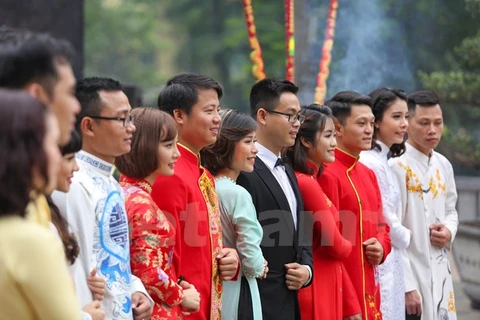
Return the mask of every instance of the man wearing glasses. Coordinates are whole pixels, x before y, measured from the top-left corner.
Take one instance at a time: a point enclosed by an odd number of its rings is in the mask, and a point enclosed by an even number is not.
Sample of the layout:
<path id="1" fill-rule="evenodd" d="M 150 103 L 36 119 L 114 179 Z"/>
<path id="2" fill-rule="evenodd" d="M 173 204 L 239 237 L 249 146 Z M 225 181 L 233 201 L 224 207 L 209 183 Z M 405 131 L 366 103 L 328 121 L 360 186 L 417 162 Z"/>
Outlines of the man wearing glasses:
<path id="1" fill-rule="evenodd" d="M 312 278 L 312 260 L 311 244 L 306 246 L 299 240 L 299 236 L 304 234 L 302 214 L 303 208 L 303 203 L 296 178 L 292 168 L 284 163 L 281 153 L 283 149 L 294 145 L 297 133 L 301 124 L 305 119 L 300 113 L 300 104 L 296 95 L 298 88 L 292 82 L 285 80 L 264 79 L 253 86 L 250 95 L 250 106 L 252 115 L 258 123 L 257 136 L 258 141 L 256 144 L 259 151 L 252 173 L 241 173 L 237 180 L 238 184 L 244 187 L 251 194 L 256 210 L 257 217 L 263 228 L 263 236 L 261 247 L 264 257 L 269 263 L 270 271 L 266 278 L 258 281 L 264 320 L 277 319 L 300 319 L 297 295 L 297 291 L 301 288 L 309 285 Z"/>
<path id="2" fill-rule="evenodd" d="M 102 306 L 106 319 L 149 319 L 153 308 L 153 302 L 148 295 L 140 279 L 131 274 L 128 223 L 122 188 L 112 176 L 115 158 L 129 152 L 131 148 L 132 135 L 135 131 L 134 119 L 130 113 L 131 109 L 127 96 L 123 92 L 119 82 L 106 78 L 87 78 L 78 82 L 76 95 L 81 105 L 81 112 L 76 125 L 82 136 L 82 149 L 76 156 L 80 170 L 73 176 L 71 190 L 66 194 L 55 192 L 53 198 L 76 235 L 80 246 L 80 254 L 73 267 L 77 294 L 83 306 L 93 300 L 86 281 L 91 269 L 96 269 L 97 276 L 103 277 L 107 283 Z"/>

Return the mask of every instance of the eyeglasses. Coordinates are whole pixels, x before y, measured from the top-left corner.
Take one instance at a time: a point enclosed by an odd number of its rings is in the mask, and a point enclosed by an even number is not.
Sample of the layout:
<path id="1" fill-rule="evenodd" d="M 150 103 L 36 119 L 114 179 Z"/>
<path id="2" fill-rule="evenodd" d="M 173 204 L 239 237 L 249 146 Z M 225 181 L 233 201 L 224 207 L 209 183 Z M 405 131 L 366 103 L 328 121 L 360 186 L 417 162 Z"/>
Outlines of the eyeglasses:
<path id="1" fill-rule="evenodd" d="M 305 120 L 305 116 L 300 114 L 291 114 L 280 112 L 278 111 L 265 109 L 266 112 L 283 115 L 288 117 L 288 122 L 293 123 L 294 123 L 299 120 L 300 124 L 303 124 Z"/>
<path id="2" fill-rule="evenodd" d="M 123 122 L 123 126 L 126 127 L 134 124 L 135 116 L 132 114 L 130 114 L 125 117 L 112 117 L 94 116 L 88 116 L 93 119 L 104 120 L 108 120 L 121 121 Z"/>

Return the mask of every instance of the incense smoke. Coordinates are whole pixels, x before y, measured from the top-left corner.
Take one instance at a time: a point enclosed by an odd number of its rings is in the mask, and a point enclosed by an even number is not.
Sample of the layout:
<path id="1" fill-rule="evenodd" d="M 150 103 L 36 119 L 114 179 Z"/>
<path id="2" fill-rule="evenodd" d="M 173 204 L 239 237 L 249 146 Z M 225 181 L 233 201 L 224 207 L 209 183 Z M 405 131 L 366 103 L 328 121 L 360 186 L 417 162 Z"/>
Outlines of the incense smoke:
<path id="1" fill-rule="evenodd" d="M 340 90 L 352 90 L 367 94 L 377 87 L 383 86 L 401 88 L 408 92 L 415 87 L 415 78 L 409 63 L 408 51 L 401 26 L 401 22 L 387 16 L 387 9 L 381 0 L 357 0 L 353 1 L 341 1 L 339 6 L 335 38 L 330 75 L 327 85 L 328 89 L 327 99 Z"/>

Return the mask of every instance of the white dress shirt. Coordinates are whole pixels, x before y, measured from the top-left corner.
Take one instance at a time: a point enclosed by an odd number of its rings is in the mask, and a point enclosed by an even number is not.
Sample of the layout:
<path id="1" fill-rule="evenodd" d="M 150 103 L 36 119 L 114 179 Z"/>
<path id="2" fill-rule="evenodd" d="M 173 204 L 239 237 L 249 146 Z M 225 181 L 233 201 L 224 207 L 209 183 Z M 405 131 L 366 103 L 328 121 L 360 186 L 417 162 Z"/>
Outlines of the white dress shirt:
<path id="1" fill-rule="evenodd" d="M 257 156 L 263 161 L 270 170 L 276 179 L 283 191 L 286 197 L 290 207 L 295 228 L 297 228 L 297 200 L 294 192 L 288 177 L 285 170 L 285 166 L 280 166 L 274 167 L 279 157 L 281 158 L 280 154 L 276 155 L 271 151 L 266 148 L 257 142 L 256 145 L 258 152 Z"/>

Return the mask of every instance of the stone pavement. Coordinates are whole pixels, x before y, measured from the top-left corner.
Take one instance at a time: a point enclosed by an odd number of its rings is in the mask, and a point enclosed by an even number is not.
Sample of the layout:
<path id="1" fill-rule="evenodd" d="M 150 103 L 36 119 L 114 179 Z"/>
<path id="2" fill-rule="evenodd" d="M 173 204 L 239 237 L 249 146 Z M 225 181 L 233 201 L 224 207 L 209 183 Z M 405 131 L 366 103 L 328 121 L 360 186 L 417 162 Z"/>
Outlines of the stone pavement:
<path id="1" fill-rule="evenodd" d="M 463 291 L 462 286 L 461 280 L 456 267 L 453 255 L 451 253 L 449 256 L 449 260 L 451 264 L 452 270 L 452 276 L 454 284 L 455 301 L 457 312 L 457 320 L 480 320 L 480 310 L 476 310 L 471 307 L 470 301 Z"/>

